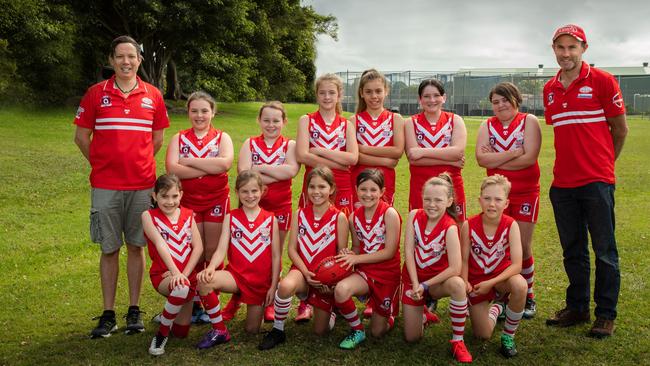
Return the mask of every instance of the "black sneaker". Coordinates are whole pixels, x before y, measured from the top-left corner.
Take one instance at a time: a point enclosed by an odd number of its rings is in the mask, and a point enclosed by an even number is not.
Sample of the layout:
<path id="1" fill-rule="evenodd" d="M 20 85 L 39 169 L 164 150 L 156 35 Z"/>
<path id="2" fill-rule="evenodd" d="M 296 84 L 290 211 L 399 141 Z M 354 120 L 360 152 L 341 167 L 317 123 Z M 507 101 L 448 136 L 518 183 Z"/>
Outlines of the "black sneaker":
<path id="1" fill-rule="evenodd" d="M 101 316 L 95 317 L 91 320 L 99 320 L 97 327 L 92 330 L 90 335 L 91 339 L 104 338 L 110 337 L 111 333 L 116 331 L 118 329 L 114 313 L 112 314 L 105 312 Z"/>
<path id="2" fill-rule="evenodd" d="M 128 311 L 124 318 L 126 318 L 126 323 L 125 334 L 130 335 L 143 332 L 145 330 L 143 322 L 140 315 L 145 312 L 140 311 L 137 306 L 130 306 Z"/>
<path id="3" fill-rule="evenodd" d="M 258 350 L 268 350 L 273 348 L 280 344 L 285 342 L 286 338 L 285 332 L 274 327 L 270 332 L 266 334 L 261 342 L 258 346 Z"/>
<path id="4" fill-rule="evenodd" d="M 165 346 L 168 340 L 168 337 L 161 335 L 163 334 L 157 333 L 152 340 L 151 344 L 149 348 L 149 353 L 154 356 L 159 356 L 164 354 L 165 352 Z"/>
<path id="5" fill-rule="evenodd" d="M 536 303 L 534 299 L 532 298 L 527 298 L 526 301 L 523 316 L 523 318 L 528 319 L 532 319 L 536 314 Z"/>

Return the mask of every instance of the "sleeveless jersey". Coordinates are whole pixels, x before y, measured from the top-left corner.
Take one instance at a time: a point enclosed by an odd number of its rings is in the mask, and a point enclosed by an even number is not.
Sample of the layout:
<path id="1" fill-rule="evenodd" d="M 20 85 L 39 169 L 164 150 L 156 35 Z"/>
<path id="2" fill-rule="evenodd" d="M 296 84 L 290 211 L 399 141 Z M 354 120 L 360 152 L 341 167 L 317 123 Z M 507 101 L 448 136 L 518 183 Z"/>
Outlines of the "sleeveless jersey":
<path id="1" fill-rule="evenodd" d="M 369 146 L 378 147 L 393 146 L 394 130 L 393 121 L 394 113 L 385 109 L 375 120 L 366 110 L 356 115 L 356 134 L 358 143 L 362 145 Z"/>
<path id="2" fill-rule="evenodd" d="M 506 129 L 496 116 L 490 117 L 487 121 L 488 134 L 490 146 L 497 152 L 511 151 L 524 145 L 525 122 L 527 114 L 523 113 L 518 113 Z M 532 192 L 539 192 L 540 186 L 539 184 L 540 174 L 539 166 L 537 161 L 532 165 L 523 169 L 514 171 L 501 169 L 497 168 L 493 169 L 487 169 L 487 175 L 500 174 L 508 178 L 512 185 L 511 194 L 526 194 Z"/>
<path id="3" fill-rule="evenodd" d="M 338 251 L 337 230 L 338 215 L 340 211 L 331 205 L 320 219 L 314 218 L 313 206 L 310 205 L 304 208 L 298 210 L 298 220 L 297 247 L 300 257 L 306 266 L 308 270 L 313 272 L 323 259 L 327 257 L 336 255 Z"/>
<path id="4" fill-rule="evenodd" d="M 228 265 L 227 269 L 233 272 L 248 282 L 258 285 L 263 284 L 270 287 L 272 271 L 272 247 L 273 225 L 273 214 L 263 209 L 261 209 L 257 216 L 253 221 L 249 221 L 242 208 L 238 208 L 230 212 L 230 243 L 228 251 Z"/>
<path id="5" fill-rule="evenodd" d="M 429 278 L 433 277 L 444 270 L 449 266 L 448 261 L 446 245 L 446 235 L 449 228 L 457 225 L 452 217 L 445 213 L 433 229 L 428 234 L 426 231 L 428 217 L 423 209 L 418 209 L 415 215 L 413 224 L 414 226 L 414 237 L 415 251 L 414 255 L 418 277 L 425 278 Z"/>
<path id="6" fill-rule="evenodd" d="M 453 133 L 454 122 L 453 124 L 454 115 L 453 113 L 442 111 L 440 117 L 435 126 L 431 126 L 424 113 L 411 116 L 417 143 L 419 148 L 445 148 L 450 146 Z M 426 175 L 430 177 L 439 175 L 441 173 L 446 171 L 452 174 L 460 174 L 460 168 L 449 165 L 423 166 L 418 166 L 410 165 L 411 175 Z"/>
<path id="7" fill-rule="evenodd" d="M 346 151 L 347 145 L 347 119 L 337 114 L 331 125 L 327 125 L 319 111 L 308 114 L 309 122 L 309 148 L 319 147 L 336 151 Z M 349 187 L 349 180 L 350 168 L 344 170 L 332 169 L 338 189 Z M 311 171 L 312 167 L 306 166 L 305 177 Z M 303 189 L 306 191 L 306 187 Z"/>
<path id="8" fill-rule="evenodd" d="M 268 146 L 265 141 L 263 135 L 249 139 L 249 147 L 251 154 L 252 165 L 281 165 L 285 163 L 286 156 L 290 139 L 283 136 L 279 136 L 272 146 Z M 267 207 L 274 207 L 291 206 L 291 200 L 292 194 L 291 189 L 292 179 L 275 182 L 267 185 L 267 192 L 260 202 L 260 206 Z"/>
<path id="9" fill-rule="evenodd" d="M 218 201 L 229 194 L 228 181 L 227 172 L 219 174 L 202 176 L 197 178 L 183 179 L 182 184 L 184 193 L 181 204 L 185 206 L 191 207 L 197 211 L 211 210 Z M 181 158 L 210 158 L 218 156 L 222 132 L 210 126 L 210 131 L 203 137 L 199 139 L 191 128 L 180 132 L 179 137 L 179 154 Z"/>
<path id="10" fill-rule="evenodd" d="M 162 211 L 158 208 L 148 210 L 151 217 L 153 224 L 167 244 L 167 248 L 178 270 L 183 271 L 188 263 L 192 249 L 192 230 L 191 225 L 192 223 L 193 211 L 180 206 L 180 214 L 176 223 L 172 223 Z M 161 274 L 169 270 L 162 260 L 154 243 L 145 235 L 147 241 L 148 251 L 152 261 L 150 273 L 157 274 Z"/>
<path id="11" fill-rule="evenodd" d="M 387 209 L 391 207 L 385 202 L 380 200 L 373 216 L 370 220 L 366 220 L 364 212 L 365 208 L 362 206 L 355 210 L 352 218 L 355 232 L 360 243 L 360 250 L 359 254 L 369 254 L 385 248 L 386 232 L 386 227 L 384 218 Z M 400 278 L 400 264 L 399 237 L 398 234 L 397 249 L 393 257 L 384 262 L 364 264 L 357 265 L 357 270 L 363 272 L 370 278 L 380 283 L 391 283 L 398 282 Z"/>
<path id="12" fill-rule="evenodd" d="M 468 220 L 469 224 L 470 250 L 468 269 L 468 276 L 471 283 L 473 278 L 482 278 L 492 274 L 491 278 L 504 270 L 511 264 L 509 240 L 509 230 L 514 219 L 504 214 L 501 219 L 493 238 L 488 238 L 484 232 L 481 213 L 472 217 Z"/>

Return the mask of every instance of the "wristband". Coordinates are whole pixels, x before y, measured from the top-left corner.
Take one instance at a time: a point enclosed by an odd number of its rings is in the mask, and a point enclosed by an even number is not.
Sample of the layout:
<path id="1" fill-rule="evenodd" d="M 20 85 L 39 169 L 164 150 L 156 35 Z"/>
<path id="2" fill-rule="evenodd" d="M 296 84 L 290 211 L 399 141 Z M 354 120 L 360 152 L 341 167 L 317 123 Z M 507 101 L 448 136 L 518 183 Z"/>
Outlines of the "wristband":
<path id="1" fill-rule="evenodd" d="M 420 283 L 420 286 L 422 286 L 424 290 L 424 292 L 428 292 L 429 286 L 429 285 L 424 282 Z"/>

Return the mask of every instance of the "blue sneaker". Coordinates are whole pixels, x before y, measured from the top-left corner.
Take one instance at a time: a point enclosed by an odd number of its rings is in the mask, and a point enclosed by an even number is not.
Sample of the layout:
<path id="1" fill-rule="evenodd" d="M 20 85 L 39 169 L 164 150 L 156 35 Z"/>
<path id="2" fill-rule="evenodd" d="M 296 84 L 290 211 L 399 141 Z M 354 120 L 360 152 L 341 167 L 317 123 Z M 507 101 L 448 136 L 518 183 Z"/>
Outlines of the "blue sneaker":
<path id="1" fill-rule="evenodd" d="M 339 347 L 343 349 L 350 350 L 354 349 L 366 339 L 365 331 L 361 330 L 352 330 L 346 338 L 340 343 Z"/>
<path id="2" fill-rule="evenodd" d="M 205 349 L 210 348 L 216 345 L 222 344 L 230 341 L 231 337 L 227 329 L 223 330 L 215 330 L 213 329 L 209 331 L 197 345 L 197 349 Z"/>
<path id="3" fill-rule="evenodd" d="M 209 316 L 200 305 L 194 304 L 192 312 L 192 315 L 191 320 L 192 324 L 200 324 L 209 323 L 210 321 Z"/>

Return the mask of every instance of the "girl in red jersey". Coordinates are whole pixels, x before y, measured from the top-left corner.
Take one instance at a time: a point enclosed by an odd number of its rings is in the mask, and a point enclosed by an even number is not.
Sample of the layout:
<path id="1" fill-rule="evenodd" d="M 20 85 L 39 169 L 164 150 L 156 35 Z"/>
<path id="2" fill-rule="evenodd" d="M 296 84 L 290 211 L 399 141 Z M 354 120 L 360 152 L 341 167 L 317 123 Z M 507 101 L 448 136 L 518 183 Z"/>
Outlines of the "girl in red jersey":
<path id="1" fill-rule="evenodd" d="M 258 136 L 249 138 L 244 142 L 239 152 L 238 165 L 238 172 L 246 170 L 254 170 L 261 175 L 263 183 L 267 186 L 267 190 L 260 202 L 260 207 L 268 211 L 273 212 L 278 223 L 280 245 L 282 249 L 290 225 L 292 209 L 291 204 L 292 193 L 291 189 L 292 179 L 298 172 L 300 167 L 296 160 L 295 147 L 295 141 L 288 139 L 282 135 L 282 129 L 287 123 L 286 112 L 282 103 L 277 101 L 265 103 L 260 109 L 257 120 L 261 130 L 262 134 Z M 228 320 L 233 318 L 240 305 L 236 294 L 226 306 L 223 311 L 224 319 Z M 270 303 L 265 310 L 265 320 L 271 322 L 274 318 L 273 307 Z"/>
<path id="2" fill-rule="evenodd" d="M 422 207 L 422 186 L 430 177 L 435 177 L 444 172 L 448 172 L 453 180 L 455 207 L 459 210 L 457 216 L 460 221 L 465 221 L 465 197 L 463 181 L 461 173 L 465 161 L 464 156 L 467 134 L 463 119 L 458 115 L 442 110 L 446 97 L 444 87 L 440 81 L 433 79 L 426 79 L 421 82 L 418 88 L 419 100 L 423 112 L 412 116 L 405 121 L 406 154 L 409 160 L 410 176 L 409 210 L 414 210 Z"/>
<path id="3" fill-rule="evenodd" d="M 250 333 L 258 333 L 262 322 L 264 306 L 270 304 L 273 300 L 281 270 L 281 250 L 279 241 L 278 224 L 273 214 L 258 206 L 265 188 L 259 173 L 249 170 L 239 173 L 235 185 L 240 207 L 227 214 L 225 220 L 228 224 L 224 226 L 218 248 L 206 269 L 198 274 L 199 293 L 203 295 L 215 290 L 236 294 L 239 294 L 241 301 L 247 305 L 247 315 L 244 329 Z M 229 340 L 211 329 L 198 345 L 201 350 Z M 217 270 L 223 263 L 227 254 L 228 264 L 224 270 Z"/>
<path id="4" fill-rule="evenodd" d="M 405 261 L 402 271 L 402 297 L 405 339 L 409 342 L 418 341 L 423 335 L 423 308 L 427 297 L 438 299 L 446 296 L 450 297 L 449 311 L 452 325 L 451 353 L 458 362 L 472 363 L 472 358 L 463 341 L 466 314 L 468 306 L 464 280 L 460 277 L 462 265 L 459 233 L 455 218 L 457 213 L 454 203 L 454 189 L 451 176 L 443 172 L 440 176 L 431 178 L 425 182 L 422 191 L 423 208 L 410 211 L 405 236 Z"/>
<path id="5" fill-rule="evenodd" d="M 299 121 L 296 143 L 296 153 L 298 161 L 306 166 L 305 178 L 311 169 L 317 166 L 326 166 L 333 171 L 336 184 L 336 196 L 333 204 L 347 216 L 353 209 L 353 193 L 351 177 L 351 167 L 357 163 L 358 155 L 358 148 L 354 125 L 341 116 L 342 111 L 341 102 L 343 95 L 343 84 L 340 78 L 334 74 L 325 74 L 316 79 L 315 90 L 319 107 L 318 111 L 302 116 Z M 311 308 L 307 306 L 301 301 L 295 321 L 309 320 L 311 316 Z M 303 188 L 299 203 L 300 207 L 305 207 L 310 203 L 307 194 L 307 184 L 303 181 Z"/>
<path id="6" fill-rule="evenodd" d="M 503 309 L 503 304 L 493 301 L 500 294 L 509 294 L 509 301 L 505 309 L 506 318 L 501 338 L 501 353 L 508 358 L 517 354 L 514 338 L 515 333 L 523 314 L 527 289 L 526 280 L 520 275 L 522 250 L 519 230 L 516 220 L 503 213 L 508 205 L 508 194 L 510 190 L 510 183 L 504 176 L 496 174 L 485 178 L 482 183 L 479 203 L 483 213 L 474 216 L 464 223 L 461 230 L 461 247 L 463 263 L 462 276 L 465 281 L 470 305 L 469 311 L 474 335 L 479 338 L 487 339 L 491 337 L 499 314 Z"/>
<path id="7" fill-rule="evenodd" d="M 524 318 L 533 318 L 536 312 L 536 305 L 533 292 L 534 272 L 534 263 L 532 249 L 532 238 L 538 215 L 540 188 L 539 182 L 540 174 L 538 160 L 541 144 L 541 132 L 537 118 L 533 114 L 520 113 L 518 109 L 523 100 L 516 86 L 508 82 L 496 84 L 490 92 L 489 96 L 495 116 L 488 119 L 482 123 L 479 129 L 476 147 L 476 157 L 479 165 L 487 169 L 487 175 L 502 174 L 513 184 L 509 196 L 510 203 L 504 212 L 517 221 L 520 231 L 523 251 L 522 274 L 528 284 L 528 290 L 524 314 Z"/>
<path id="8" fill-rule="evenodd" d="M 349 216 L 349 223 L 353 243 L 352 250 L 344 249 L 336 259 L 348 268 L 355 267 L 355 273 L 337 283 L 334 290 L 336 306 L 352 328 L 351 333 L 339 344 L 342 349 L 352 349 L 365 340 L 366 336 L 351 296 L 363 297 L 367 296 L 373 305 L 373 313 L 371 319 L 370 330 L 373 337 L 380 337 L 392 327 L 398 308 L 398 293 L 400 282 L 400 261 L 399 246 L 401 219 L 396 210 L 381 199 L 385 191 L 383 173 L 377 169 L 366 169 L 358 175 L 356 184 L 357 194 L 362 205 Z"/>
<path id="9" fill-rule="evenodd" d="M 276 293 L 274 303 L 275 317 L 273 329 L 264 338 L 258 347 L 261 351 L 270 349 L 285 341 L 284 323 L 290 309 L 293 295 L 297 295 L 315 308 L 314 325 L 315 334 L 324 335 L 329 329 L 329 324 L 334 301 L 332 289 L 314 279 L 314 272 L 316 268 L 323 259 L 335 255 L 342 249 L 347 247 L 348 233 L 348 223 L 344 214 L 331 204 L 331 199 L 335 196 L 336 188 L 334 175 L 328 167 L 316 167 L 308 173 L 305 181 L 307 185 L 307 193 L 310 203 L 307 207 L 298 209 L 293 217 L 288 252 L 293 264 L 288 274 L 280 283 Z"/>
<path id="10" fill-rule="evenodd" d="M 383 200 L 392 206 L 395 190 L 395 168 L 404 151 L 404 124 L 401 116 L 384 108 L 384 100 L 389 91 L 388 83 L 384 75 L 374 69 L 370 69 L 363 72 L 359 82 L 358 93 L 358 103 L 355 116 L 353 117 L 359 149 L 359 156 L 357 165 L 352 168 L 352 185 L 356 180 L 358 175 L 367 168 L 376 168 L 382 171 L 386 185 Z M 356 195 L 353 196 L 355 209 L 361 205 Z"/>
<path id="11" fill-rule="evenodd" d="M 156 181 L 152 195 L 156 207 L 142 213 L 142 220 L 145 237 L 147 241 L 149 254 L 152 260 L 150 271 L 150 279 L 156 291 L 167 298 L 160 320 L 159 330 L 153 339 L 149 348 L 149 353 L 156 356 L 164 354 L 169 334 L 173 324 L 173 332 L 176 337 L 185 338 L 189 331 L 192 299 L 196 292 L 196 267 L 202 255 L 203 247 L 201 238 L 191 210 L 179 205 L 183 194 L 179 179 L 174 174 L 160 176 Z M 210 320 L 215 331 L 223 328 L 218 309 L 213 306 L 219 300 L 213 291 L 201 298 L 210 313 Z"/>

